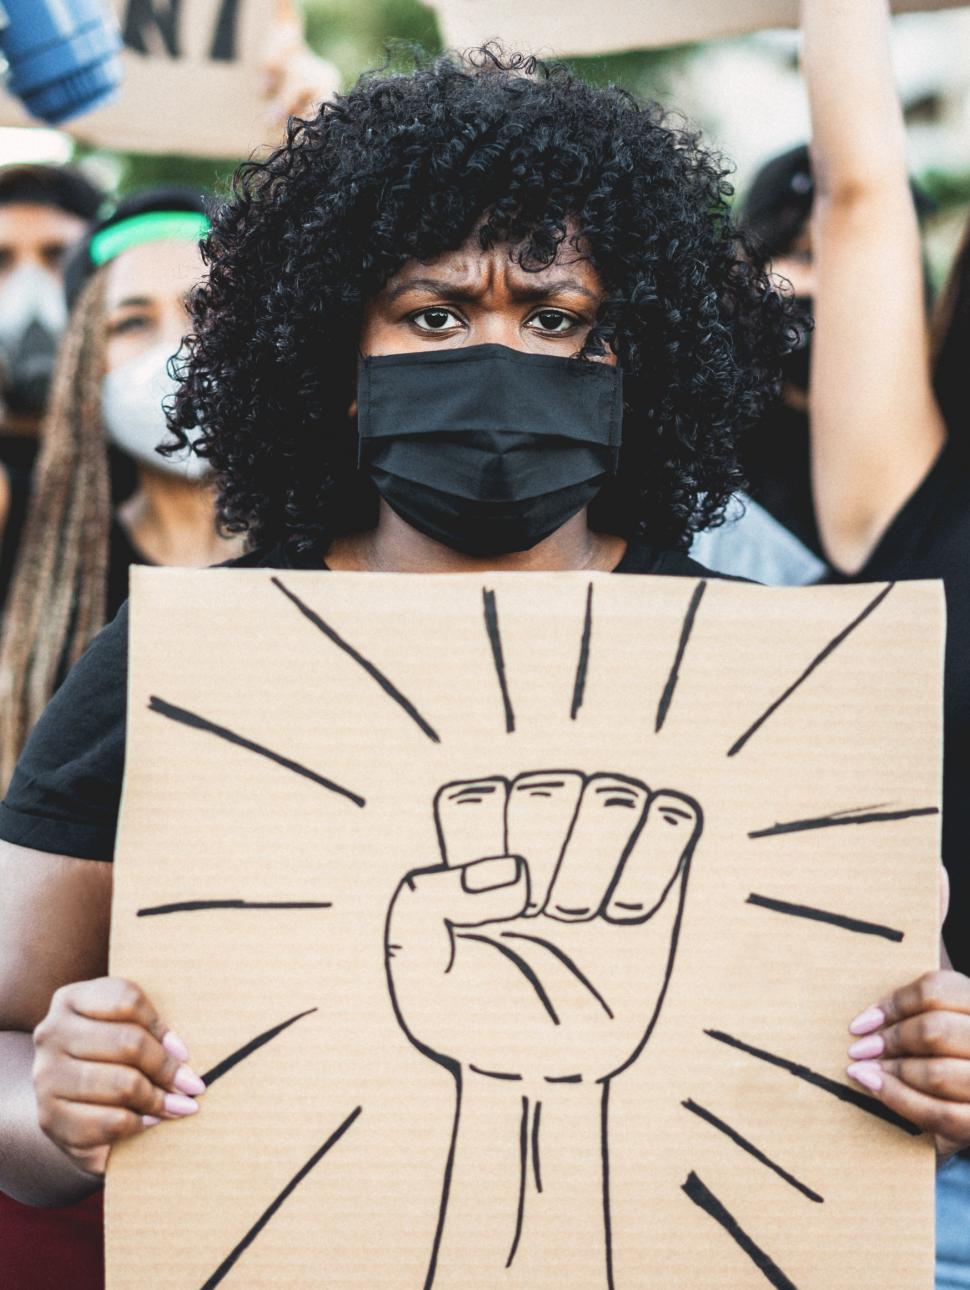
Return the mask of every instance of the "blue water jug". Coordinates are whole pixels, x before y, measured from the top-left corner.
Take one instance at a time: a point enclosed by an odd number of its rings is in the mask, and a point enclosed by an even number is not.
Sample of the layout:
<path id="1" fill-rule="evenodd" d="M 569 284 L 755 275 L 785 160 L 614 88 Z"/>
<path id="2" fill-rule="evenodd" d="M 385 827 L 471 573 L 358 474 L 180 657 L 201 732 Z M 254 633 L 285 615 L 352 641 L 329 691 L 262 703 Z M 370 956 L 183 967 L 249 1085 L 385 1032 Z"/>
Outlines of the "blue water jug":
<path id="1" fill-rule="evenodd" d="M 117 21 L 105 0 L 0 0 L 0 51 L 8 65 L 6 88 L 20 99 L 29 113 L 54 126 L 103 104 L 115 96 L 122 80 L 120 57 L 121 39 Z"/>

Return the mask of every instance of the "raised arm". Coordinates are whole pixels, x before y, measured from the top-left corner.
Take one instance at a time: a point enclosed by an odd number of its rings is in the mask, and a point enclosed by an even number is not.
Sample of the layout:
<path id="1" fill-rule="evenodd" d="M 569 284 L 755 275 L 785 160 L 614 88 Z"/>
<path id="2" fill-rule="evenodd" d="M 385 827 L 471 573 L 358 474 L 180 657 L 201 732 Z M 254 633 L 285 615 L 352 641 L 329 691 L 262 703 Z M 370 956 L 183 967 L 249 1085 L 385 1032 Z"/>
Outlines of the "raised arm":
<path id="1" fill-rule="evenodd" d="M 818 525 L 827 554 L 836 567 L 851 573 L 862 567 L 896 512 L 929 470 L 946 436 L 931 386 L 919 232 L 907 174 L 903 120 L 890 60 L 888 0 L 802 0 L 803 61 L 812 115 L 812 154 L 816 188 L 813 227 L 817 281 L 810 398 L 813 484 Z"/>

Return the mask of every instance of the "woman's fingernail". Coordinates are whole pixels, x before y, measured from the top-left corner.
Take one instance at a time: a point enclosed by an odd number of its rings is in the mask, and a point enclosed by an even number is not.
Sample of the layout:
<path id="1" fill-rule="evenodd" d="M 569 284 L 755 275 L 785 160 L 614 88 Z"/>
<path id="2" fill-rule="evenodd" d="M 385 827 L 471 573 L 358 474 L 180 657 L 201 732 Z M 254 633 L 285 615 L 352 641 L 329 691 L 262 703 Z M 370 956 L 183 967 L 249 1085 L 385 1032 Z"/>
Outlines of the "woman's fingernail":
<path id="1" fill-rule="evenodd" d="M 879 1057 L 885 1051 L 885 1042 L 882 1036 L 878 1034 L 871 1034 L 851 1044 L 848 1049 L 848 1055 L 855 1060 L 863 1060 Z"/>
<path id="2" fill-rule="evenodd" d="M 144 1128 L 150 1128 L 162 1122 L 159 1117 L 148 1115 L 143 1115 L 141 1118 L 141 1122 Z"/>
<path id="3" fill-rule="evenodd" d="M 173 1080 L 173 1087 L 182 1093 L 192 1096 L 202 1095 L 206 1090 L 206 1086 L 200 1077 L 186 1065 L 181 1065 L 177 1071 Z"/>
<path id="4" fill-rule="evenodd" d="M 484 892 L 515 884 L 518 880 L 520 869 L 520 859 L 514 855 L 488 858 L 465 865 L 462 869 L 461 879 L 464 890 L 471 893 Z"/>
<path id="5" fill-rule="evenodd" d="M 191 1097 L 175 1093 L 166 1093 L 163 1102 L 164 1109 L 169 1115 L 178 1116 L 184 1116 L 191 1115 L 197 1112 L 199 1108 L 198 1103 Z"/>
<path id="6" fill-rule="evenodd" d="M 849 1025 L 849 1032 L 856 1035 L 866 1035 L 884 1025 L 886 1021 L 885 1013 L 878 1007 L 873 1006 L 865 1010 L 852 1020 Z"/>
<path id="7" fill-rule="evenodd" d="M 189 1055 L 188 1050 L 185 1044 L 174 1031 L 170 1030 L 163 1036 L 162 1044 L 166 1051 L 177 1060 L 180 1062 L 187 1062 Z"/>
<path id="8" fill-rule="evenodd" d="M 883 1085 L 883 1078 L 881 1068 L 874 1062 L 854 1063 L 847 1067 L 847 1074 L 854 1080 L 868 1090 L 874 1092 L 879 1092 Z"/>

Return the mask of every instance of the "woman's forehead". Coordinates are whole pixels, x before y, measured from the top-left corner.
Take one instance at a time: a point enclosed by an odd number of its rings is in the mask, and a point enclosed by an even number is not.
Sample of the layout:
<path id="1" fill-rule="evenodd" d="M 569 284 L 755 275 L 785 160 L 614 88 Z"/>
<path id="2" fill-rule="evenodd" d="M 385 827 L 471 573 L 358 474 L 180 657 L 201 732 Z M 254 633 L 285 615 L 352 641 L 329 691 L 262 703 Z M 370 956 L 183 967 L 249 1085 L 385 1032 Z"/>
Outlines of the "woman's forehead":
<path id="1" fill-rule="evenodd" d="M 108 265 L 105 294 L 106 308 L 114 308 L 129 298 L 151 299 L 175 295 L 181 298 L 203 276 L 204 268 L 197 243 L 182 239 L 170 239 L 147 243 L 133 247 L 121 253 Z"/>
<path id="2" fill-rule="evenodd" d="M 567 277 L 588 290 L 599 293 L 603 290 L 599 275 L 587 255 L 568 240 L 560 244 L 551 263 L 543 268 L 523 267 L 519 257 L 520 245 L 504 243 L 483 249 L 475 233 L 462 247 L 442 253 L 430 260 L 408 260 L 385 286 L 385 290 L 407 284 L 411 281 L 432 278 L 463 284 L 505 283 L 510 286 L 520 285 L 533 289 L 556 283 Z"/>

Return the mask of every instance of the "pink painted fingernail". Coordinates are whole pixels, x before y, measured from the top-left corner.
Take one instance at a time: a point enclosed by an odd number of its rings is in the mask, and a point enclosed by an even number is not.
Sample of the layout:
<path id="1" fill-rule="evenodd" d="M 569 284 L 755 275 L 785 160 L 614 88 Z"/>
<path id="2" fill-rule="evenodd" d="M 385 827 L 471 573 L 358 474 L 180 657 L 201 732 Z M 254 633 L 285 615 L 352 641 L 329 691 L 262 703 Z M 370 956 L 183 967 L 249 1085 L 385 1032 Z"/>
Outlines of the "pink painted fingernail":
<path id="1" fill-rule="evenodd" d="M 199 1108 L 198 1103 L 191 1097 L 175 1093 L 166 1093 L 163 1102 L 165 1111 L 170 1115 L 177 1116 L 184 1116 L 191 1115 L 197 1112 Z"/>
<path id="2" fill-rule="evenodd" d="M 162 1122 L 159 1117 L 148 1115 L 143 1115 L 141 1118 L 141 1122 L 144 1128 L 150 1128 Z"/>
<path id="3" fill-rule="evenodd" d="M 854 1063 L 848 1066 L 846 1072 L 851 1078 L 871 1092 L 879 1092 L 883 1085 L 883 1078 L 881 1068 L 875 1062 L 866 1062 L 864 1063 Z"/>
<path id="4" fill-rule="evenodd" d="M 852 1020 L 849 1025 L 849 1032 L 856 1035 L 866 1035 L 884 1025 L 886 1021 L 886 1017 L 883 1011 L 878 1007 L 873 1006 L 865 1010 Z"/>
<path id="5" fill-rule="evenodd" d="M 178 1070 L 173 1080 L 173 1086 L 180 1092 L 192 1096 L 202 1095 L 206 1090 L 206 1086 L 200 1077 L 186 1065 L 181 1065 Z"/>
<path id="6" fill-rule="evenodd" d="M 878 1057 L 885 1051 L 885 1042 L 882 1036 L 878 1034 L 871 1034 L 851 1044 L 848 1049 L 848 1055 L 855 1060 L 864 1060 Z"/>
<path id="7" fill-rule="evenodd" d="M 180 1062 L 187 1062 L 189 1055 L 188 1050 L 185 1044 L 174 1031 L 170 1030 L 163 1036 L 162 1044 L 168 1053 Z"/>

